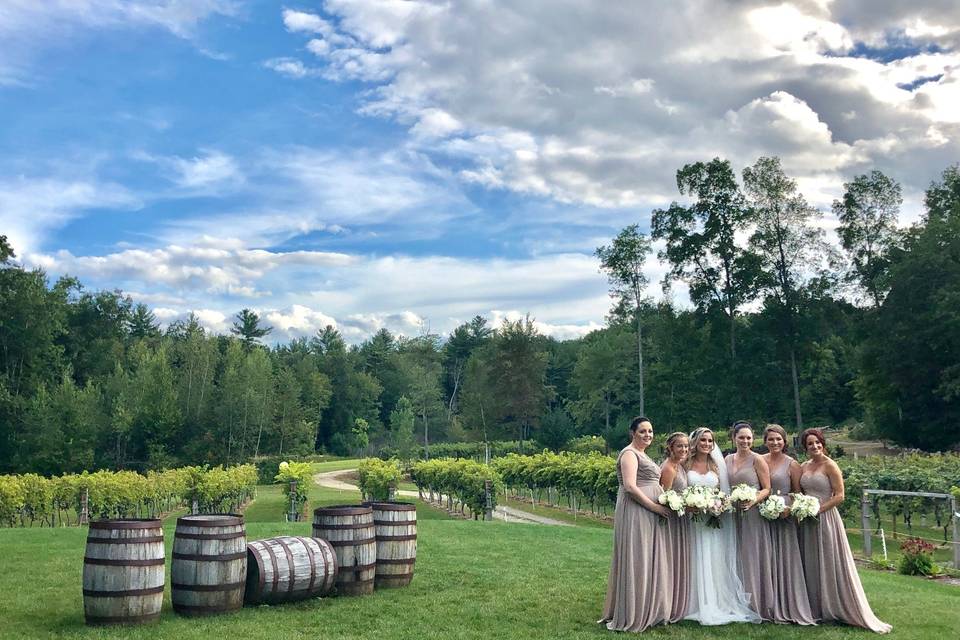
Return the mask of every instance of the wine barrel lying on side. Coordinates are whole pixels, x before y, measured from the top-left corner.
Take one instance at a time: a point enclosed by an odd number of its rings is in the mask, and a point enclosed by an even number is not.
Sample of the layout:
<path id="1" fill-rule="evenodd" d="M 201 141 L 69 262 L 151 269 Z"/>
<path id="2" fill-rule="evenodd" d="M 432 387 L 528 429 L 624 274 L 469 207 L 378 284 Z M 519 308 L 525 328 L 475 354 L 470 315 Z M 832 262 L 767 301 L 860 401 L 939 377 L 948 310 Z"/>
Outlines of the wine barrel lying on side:
<path id="1" fill-rule="evenodd" d="M 372 508 L 360 505 L 340 505 L 320 508 L 314 510 L 313 537 L 328 541 L 335 550 L 339 569 L 336 583 L 337 593 L 344 595 L 367 595 L 373 593 L 376 564 L 376 544 Z"/>
<path id="2" fill-rule="evenodd" d="M 157 519 L 139 520 L 103 520 L 90 522 L 85 554 L 82 579 L 85 620 L 88 625 L 115 624 L 139 624 L 159 619 L 162 604 L 165 575 L 164 567 L 165 557 L 161 521 Z"/>
<path id="3" fill-rule="evenodd" d="M 248 604 L 272 604 L 295 601 L 328 594 L 334 588 L 338 567 L 335 551 L 325 540 L 305 537 L 282 536 L 254 541 L 247 544 L 247 574 L 244 601 Z"/>
<path id="4" fill-rule="evenodd" d="M 232 514 L 201 514 L 181 517 L 177 519 L 172 557 L 171 576 L 171 598 L 174 611 L 182 615 L 192 616 L 209 615 L 239 610 L 243 605 L 247 558 L 245 529 L 243 516 Z"/>
<path id="5" fill-rule="evenodd" d="M 389 502 L 370 502 L 365 504 L 373 509 L 377 554 L 375 576 L 375 588 L 401 587 L 409 585 L 413 577 L 417 546 L 417 522 L 415 505 L 411 503 Z"/>

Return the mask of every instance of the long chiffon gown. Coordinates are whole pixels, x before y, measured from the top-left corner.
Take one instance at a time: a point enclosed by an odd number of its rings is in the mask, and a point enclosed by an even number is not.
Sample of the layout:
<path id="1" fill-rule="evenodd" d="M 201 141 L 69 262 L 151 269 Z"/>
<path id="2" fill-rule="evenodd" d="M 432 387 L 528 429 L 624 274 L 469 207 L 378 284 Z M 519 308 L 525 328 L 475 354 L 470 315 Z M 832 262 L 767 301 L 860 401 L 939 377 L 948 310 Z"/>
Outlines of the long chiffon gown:
<path id="1" fill-rule="evenodd" d="M 667 533 L 672 550 L 670 567 L 671 571 L 672 599 L 670 622 L 676 622 L 681 620 L 686 616 L 689 596 L 689 572 L 690 542 L 689 538 L 690 520 L 689 515 L 677 516 L 672 513 L 667 523 Z M 686 470 L 682 465 L 678 465 L 677 470 L 673 483 L 670 488 L 678 493 L 682 493 L 687 487 L 687 479 Z M 665 461 L 661 466 L 661 471 L 669 463 Z"/>
<path id="2" fill-rule="evenodd" d="M 736 525 L 738 565 L 744 591 L 750 594 L 751 608 L 758 613 L 763 620 L 778 622 L 789 622 L 777 614 L 777 598 L 773 578 L 773 549 L 769 530 L 759 512 L 759 507 L 755 506 L 746 511 L 738 510 L 733 513 L 732 518 Z M 760 483 L 754 464 L 757 453 L 751 453 L 751 458 L 738 467 L 735 454 L 728 455 L 725 459 L 731 488 L 743 483 L 760 490 Z"/>
<path id="3" fill-rule="evenodd" d="M 807 588 L 813 615 L 822 621 L 835 621 L 865 628 L 878 633 L 887 633 L 893 628 L 874 615 L 865 595 L 846 535 L 844 525 L 838 510 L 834 507 L 820 514 L 817 521 L 809 519 L 801 523 L 801 541 Z M 829 500 L 833 493 L 830 478 L 821 471 L 811 472 L 805 465 L 800 481 L 803 492 L 816 497 L 822 502 Z"/>
<path id="4" fill-rule="evenodd" d="M 777 622 L 788 622 L 801 625 L 812 625 L 816 622 L 811 610 L 806 585 L 801 557 L 798 524 L 794 518 L 783 518 L 765 522 L 770 534 L 772 554 L 772 564 L 771 568 L 776 599 L 773 603 L 772 619 Z M 778 466 L 770 465 L 771 495 L 781 495 L 789 508 L 791 502 L 791 485 L 790 468 L 794 460 L 788 456 L 783 456 Z"/>
<path id="5" fill-rule="evenodd" d="M 684 619 L 696 621 L 703 625 L 720 625 L 736 622 L 760 622 L 760 617 L 750 607 L 750 596 L 745 592 L 738 573 L 734 525 L 730 514 L 723 514 L 723 528 L 715 529 L 702 522 L 693 522 L 690 527 L 690 552 L 689 597 L 687 613 Z M 691 468 L 686 475 L 689 485 L 703 485 L 717 488 L 720 483 L 717 474 L 711 470 L 702 475 Z"/>
<path id="6" fill-rule="evenodd" d="M 636 483 L 639 489 L 655 502 L 662 491 L 659 483 L 660 469 L 652 460 L 629 447 L 620 452 L 616 464 L 619 487 L 614 519 L 614 543 L 606 597 L 601 621 L 611 630 L 640 632 L 654 625 L 668 622 L 671 614 L 671 581 L 669 563 L 672 556 L 666 527 L 658 522 L 660 516 L 639 504 L 624 489 L 621 462 L 624 456 L 636 456 L 638 463 Z"/>

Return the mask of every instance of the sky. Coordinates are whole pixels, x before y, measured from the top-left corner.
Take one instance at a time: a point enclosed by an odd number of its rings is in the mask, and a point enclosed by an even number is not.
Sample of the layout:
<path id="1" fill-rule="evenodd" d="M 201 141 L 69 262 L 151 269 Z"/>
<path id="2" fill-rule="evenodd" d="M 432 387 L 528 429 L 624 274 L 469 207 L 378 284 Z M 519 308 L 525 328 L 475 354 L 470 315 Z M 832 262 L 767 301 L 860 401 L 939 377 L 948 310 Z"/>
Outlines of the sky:
<path id="1" fill-rule="evenodd" d="M 675 0 L 671 2 L 336 0 L 282 3 L 253 0 L 3 0 L 0 12 L 0 234 L 7 235 L 23 265 L 78 277 L 89 290 L 119 288 L 150 307 L 164 325 L 193 313 L 212 331 L 227 331 L 240 308 L 252 308 L 273 328 L 272 340 L 283 342 L 333 324 L 354 344 L 382 328 L 404 335 L 446 333 L 479 313 L 498 323 L 530 314 L 544 333 L 566 340 L 601 327 L 610 305 L 606 280 L 593 253 L 629 223 L 648 231 L 651 211 L 678 199 L 675 171 L 690 162 L 727 158 L 738 172 L 762 156 L 776 155 L 832 230 L 831 203 L 854 176 L 879 168 L 904 186 L 903 226 L 921 216 L 923 190 L 960 156 L 960 4 L 953 0 L 812 0 L 778 3 L 743 0 Z M 659 297 L 664 265 L 650 259 L 651 296 Z"/>

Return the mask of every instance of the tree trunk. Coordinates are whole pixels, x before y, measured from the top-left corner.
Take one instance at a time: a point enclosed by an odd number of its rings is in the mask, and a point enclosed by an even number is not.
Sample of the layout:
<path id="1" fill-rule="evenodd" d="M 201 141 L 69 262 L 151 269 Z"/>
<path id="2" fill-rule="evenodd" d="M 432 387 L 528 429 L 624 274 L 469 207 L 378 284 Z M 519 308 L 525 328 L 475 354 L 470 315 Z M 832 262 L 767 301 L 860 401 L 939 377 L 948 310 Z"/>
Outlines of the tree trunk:
<path id="1" fill-rule="evenodd" d="M 797 430 L 799 431 L 803 429 L 800 400 L 798 376 L 795 352 L 795 348 L 791 345 L 790 352 L 791 370 L 795 408 Z"/>
<path id="2" fill-rule="evenodd" d="M 732 309 L 730 315 L 730 341 L 731 359 L 734 363 L 736 360 L 736 345 L 735 332 L 736 322 L 735 313 Z"/>
<path id="3" fill-rule="evenodd" d="M 640 415 L 645 415 L 644 382 L 643 356 L 642 347 L 642 334 L 641 309 L 638 298 L 636 310 L 637 314 L 638 351 L 639 391 L 639 409 Z"/>
<path id="4" fill-rule="evenodd" d="M 427 417 L 425 411 L 421 415 L 424 421 L 424 441 L 425 455 L 425 459 L 429 460 L 429 443 L 428 424 Z"/>
<path id="5" fill-rule="evenodd" d="M 609 438 L 610 432 L 610 401 L 609 394 L 605 394 L 604 398 L 605 400 L 605 432 Z"/>
<path id="6" fill-rule="evenodd" d="M 458 363 L 458 364 L 455 370 L 454 385 L 448 406 L 448 415 L 447 420 L 449 425 L 452 418 L 452 413 L 458 389 L 460 377 L 461 377 L 462 366 Z"/>

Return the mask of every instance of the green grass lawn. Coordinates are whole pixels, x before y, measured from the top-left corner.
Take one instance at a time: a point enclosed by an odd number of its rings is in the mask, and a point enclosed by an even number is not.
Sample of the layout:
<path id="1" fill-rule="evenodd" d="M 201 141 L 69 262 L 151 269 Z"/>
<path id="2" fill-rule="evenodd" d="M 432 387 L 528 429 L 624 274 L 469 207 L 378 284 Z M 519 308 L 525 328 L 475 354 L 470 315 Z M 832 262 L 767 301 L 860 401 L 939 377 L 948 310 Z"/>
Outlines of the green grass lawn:
<path id="1" fill-rule="evenodd" d="M 42 529 L 0 529 L 0 594 L 0 638 L 128 638 L 186 640 L 232 638 L 390 638 L 609 638 L 613 636 L 594 623 L 600 613 L 610 558 L 611 531 L 585 527 L 555 527 L 446 519 L 440 511 L 419 507 L 418 560 L 412 585 L 406 589 L 380 591 L 369 597 L 320 599 L 291 605 L 248 608 L 234 614 L 197 620 L 180 618 L 170 610 L 168 589 L 160 623 L 130 628 L 88 628 L 84 626 L 80 580 L 86 530 L 82 528 Z M 960 588 L 889 573 L 863 571 L 864 586 L 879 617 L 895 626 L 892 638 L 954 638 L 960 625 Z M 866 631 L 843 627 L 804 628 L 768 625 L 735 625 L 709 629 L 688 623 L 650 630 L 645 636 L 671 638 L 809 638 L 874 637 Z M 285 534 L 310 535 L 310 523 L 248 521 L 249 539 Z M 168 558 L 172 544 L 174 521 L 165 522 Z M 317 491 L 317 501 L 341 498 Z"/>
<path id="2" fill-rule="evenodd" d="M 418 502 L 419 540 L 415 579 L 409 588 L 379 591 L 372 596 L 356 598 L 326 598 L 288 605 L 247 608 L 237 613 L 202 619 L 184 619 L 171 612 L 168 586 L 160 622 L 142 627 L 89 628 L 84 625 L 81 589 L 85 528 L 0 529 L 0 638 L 114 638 L 190 640 L 230 638 L 259 639 L 387 638 L 391 640 L 446 638 L 609 638 L 614 636 L 594 622 L 600 615 L 610 557 L 612 532 L 605 526 L 553 527 L 451 519 L 441 510 Z M 960 587 L 866 569 L 862 573 L 865 588 L 878 617 L 894 625 L 893 638 L 954 638 L 960 625 Z M 801 638 L 813 640 L 875 636 L 864 630 L 835 626 L 808 628 L 768 625 L 736 625 L 702 628 L 691 622 L 649 630 L 644 636 L 661 638 Z M 310 522 L 284 523 L 285 502 L 278 485 L 259 486 L 257 499 L 246 509 L 249 540 L 279 535 L 310 535 Z M 308 506 L 358 502 L 359 493 L 311 486 Z M 317 464 L 321 471 L 351 468 L 355 460 Z M 165 523 L 168 559 L 171 552 L 175 522 L 171 517 Z M 535 512 L 556 517 L 559 510 L 540 506 Z"/>
<path id="3" fill-rule="evenodd" d="M 573 513 L 564 508 L 551 506 L 540 502 L 533 506 L 529 500 L 522 500 L 515 498 L 506 498 L 501 494 L 499 498 L 499 504 L 537 515 L 551 518 L 579 526 L 608 529 L 613 529 L 613 521 L 609 519 L 603 519 L 581 511 L 575 517 Z"/>

